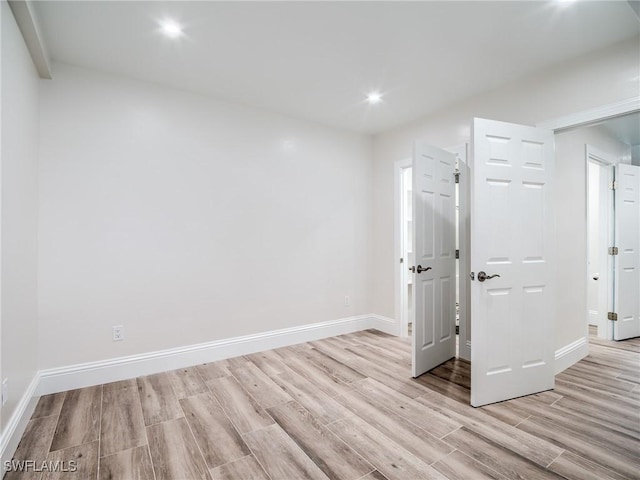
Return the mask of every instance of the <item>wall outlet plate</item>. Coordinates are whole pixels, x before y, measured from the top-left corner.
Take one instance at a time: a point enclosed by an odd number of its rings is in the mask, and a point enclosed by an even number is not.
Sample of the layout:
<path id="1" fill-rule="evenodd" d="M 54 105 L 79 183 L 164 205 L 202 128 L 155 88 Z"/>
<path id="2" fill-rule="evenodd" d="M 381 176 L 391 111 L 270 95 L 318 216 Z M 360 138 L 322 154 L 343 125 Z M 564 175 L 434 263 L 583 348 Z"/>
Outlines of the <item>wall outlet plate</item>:
<path id="1" fill-rule="evenodd" d="M 113 333 L 112 338 L 113 336 L 113 341 L 123 341 L 124 339 L 124 328 L 121 324 L 117 326 L 113 326 Z"/>

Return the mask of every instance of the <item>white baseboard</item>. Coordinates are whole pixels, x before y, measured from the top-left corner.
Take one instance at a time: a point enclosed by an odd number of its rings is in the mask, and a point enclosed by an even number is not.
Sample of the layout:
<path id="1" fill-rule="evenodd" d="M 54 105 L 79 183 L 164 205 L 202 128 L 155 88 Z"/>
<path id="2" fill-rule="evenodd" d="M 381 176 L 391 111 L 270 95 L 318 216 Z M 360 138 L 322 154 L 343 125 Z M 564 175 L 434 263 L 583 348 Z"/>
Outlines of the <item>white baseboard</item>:
<path id="1" fill-rule="evenodd" d="M 372 328 L 394 335 L 400 333 L 395 321 L 378 315 L 363 315 L 330 321 L 226 339 L 142 354 L 40 371 L 40 385 L 38 393 L 42 395 L 132 378 L 191 366 L 282 347 Z"/>
<path id="2" fill-rule="evenodd" d="M 37 403 L 38 398 L 39 373 L 36 373 L 33 378 L 11 416 L 4 430 L 0 436 L 0 479 L 3 475 L 5 462 L 11 460 L 16 450 Z"/>
<path id="3" fill-rule="evenodd" d="M 372 314 L 368 316 L 371 320 L 371 326 L 368 328 L 373 328 L 382 332 L 385 333 L 396 336 L 401 336 L 401 329 L 400 322 L 398 322 L 394 319 L 376 314 Z"/>
<path id="4" fill-rule="evenodd" d="M 583 337 L 559 349 L 555 353 L 555 374 L 561 373 L 563 371 L 587 356 L 589 352 L 588 345 L 588 337 Z"/>
<path id="5" fill-rule="evenodd" d="M 94 362 L 44 370 L 37 372 L 10 419 L 5 429 L 0 435 L 0 453 L 3 467 L 5 461 L 11 460 L 37 403 L 39 396 L 79 388 L 108 383 L 234 357 L 369 329 L 375 329 L 398 336 L 400 328 L 395 320 L 374 314 L 357 316 L 243 336 L 193 345 Z"/>
<path id="6" fill-rule="evenodd" d="M 48 394 L 142 376 L 248 354 L 373 328 L 388 334 L 399 336 L 400 332 L 399 322 L 384 316 L 369 314 L 266 332 L 142 354 L 40 371 L 34 377 L 0 437 L 0 451 L 2 463 L 12 458 L 40 395 Z M 588 337 L 583 337 L 555 351 L 555 373 L 558 374 L 588 355 Z"/>
<path id="7" fill-rule="evenodd" d="M 462 343 L 459 346 L 459 358 L 463 359 L 469 362 L 471 362 L 471 342 L 472 341 L 466 340 L 463 345 Z M 460 336 L 460 341 L 463 341 Z"/>

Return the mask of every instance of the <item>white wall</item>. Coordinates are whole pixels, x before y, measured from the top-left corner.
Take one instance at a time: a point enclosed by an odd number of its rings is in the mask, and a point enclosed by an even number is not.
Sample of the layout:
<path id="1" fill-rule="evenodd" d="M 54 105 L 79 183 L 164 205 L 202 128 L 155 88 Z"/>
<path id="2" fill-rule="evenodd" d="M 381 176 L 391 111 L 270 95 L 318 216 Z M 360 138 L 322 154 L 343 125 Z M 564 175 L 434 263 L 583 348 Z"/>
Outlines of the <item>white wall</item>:
<path id="1" fill-rule="evenodd" d="M 38 368 L 37 342 L 37 183 L 38 76 L 8 4 L 3 0 L 1 4 L 2 35 L 1 130 L 1 239 L 0 257 L 1 261 L 1 359 L 0 378 L 9 380 L 9 401 L 2 410 L 2 428 L 3 432 Z"/>
<path id="2" fill-rule="evenodd" d="M 410 125 L 378 136 L 374 140 L 373 257 L 377 266 L 368 279 L 373 312 L 394 318 L 394 287 L 393 204 L 393 165 L 395 161 L 410 157 L 414 140 L 419 139 L 440 147 L 448 147 L 469 141 L 470 123 L 474 116 L 526 124 L 536 124 L 576 112 L 639 96 L 640 74 L 638 63 L 640 52 L 640 39 L 636 38 L 516 82 L 484 95 L 468 99 Z M 576 195 L 581 208 L 577 212 L 574 202 L 558 205 L 558 221 L 580 215 L 584 210 L 584 164 L 578 176 L 574 176 L 571 167 L 560 164 L 558 168 L 558 185 L 574 185 L 568 188 Z M 556 347 L 561 347 L 582 335 L 585 322 L 581 322 L 582 331 L 558 332 Z M 575 282 L 559 283 L 559 299 L 574 288 Z M 581 237 L 576 238 L 578 251 L 586 249 L 583 230 L 579 230 Z M 570 315 L 578 315 L 585 302 L 576 302 Z M 572 279 L 583 278 L 580 270 L 569 274 Z M 564 264 L 560 259 L 559 269 L 568 269 L 571 262 Z"/>
<path id="3" fill-rule="evenodd" d="M 43 369 L 111 358 L 369 313 L 366 285 L 367 267 L 370 258 L 371 138 L 340 131 L 159 86 L 56 64 L 53 81 L 41 81 L 39 268 L 40 365 Z M 113 325 L 125 325 L 125 340 L 115 343 L 111 338 Z M 345 295 L 351 296 L 351 305 L 345 308 Z"/>
<path id="4" fill-rule="evenodd" d="M 631 150 L 632 160 L 632 164 L 639 166 L 640 166 L 640 145 L 634 145 Z"/>

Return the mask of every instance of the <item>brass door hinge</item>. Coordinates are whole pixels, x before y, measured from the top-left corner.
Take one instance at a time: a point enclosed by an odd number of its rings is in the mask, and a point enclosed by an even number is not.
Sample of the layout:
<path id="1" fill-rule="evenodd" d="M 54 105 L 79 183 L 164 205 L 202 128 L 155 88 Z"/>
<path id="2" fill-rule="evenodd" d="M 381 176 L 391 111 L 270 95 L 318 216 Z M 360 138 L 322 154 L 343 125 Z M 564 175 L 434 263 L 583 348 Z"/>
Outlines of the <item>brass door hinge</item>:
<path id="1" fill-rule="evenodd" d="M 618 317 L 617 313 L 613 312 L 608 312 L 608 320 L 615 321 L 619 320 L 618 319 Z"/>
<path id="2" fill-rule="evenodd" d="M 611 255 L 618 255 L 619 251 L 618 247 L 609 247 L 608 250 L 608 254 Z"/>

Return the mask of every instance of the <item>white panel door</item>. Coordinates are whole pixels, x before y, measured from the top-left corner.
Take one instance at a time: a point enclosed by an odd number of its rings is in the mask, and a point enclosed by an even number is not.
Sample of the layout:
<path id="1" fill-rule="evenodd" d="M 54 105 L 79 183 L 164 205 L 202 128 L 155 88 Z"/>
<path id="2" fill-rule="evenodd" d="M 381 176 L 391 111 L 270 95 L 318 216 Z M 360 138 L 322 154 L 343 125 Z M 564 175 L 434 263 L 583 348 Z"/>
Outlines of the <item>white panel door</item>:
<path id="1" fill-rule="evenodd" d="M 479 406 L 554 388 L 555 271 L 554 260 L 555 227 L 553 206 L 554 150 L 554 136 L 552 132 L 536 128 L 476 118 L 473 122 L 470 208 L 471 266 L 473 277 L 471 284 L 471 328 L 473 335 L 471 354 L 471 405 Z"/>
<path id="2" fill-rule="evenodd" d="M 615 212 L 615 242 L 618 249 L 618 255 L 614 257 L 615 278 L 614 289 L 614 309 L 617 314 L 617 320 L 614 324 L 614 340 L 620 340 L 640 336 L 640 167 L 626 164 L 620 164 L 616 167 Z"/>
<path id="3" fill-rule="evenodd" d="M 412 267 L 414 291 L 413 298 L 415 314 L 412 335 L 412 374 L 415 378 L 455 356 L 456 341 L 455 324 L 455 155 L 449 152 L 417 142 L 414 147 L 413 164 L 413 242 L 415 263 Z"/>

